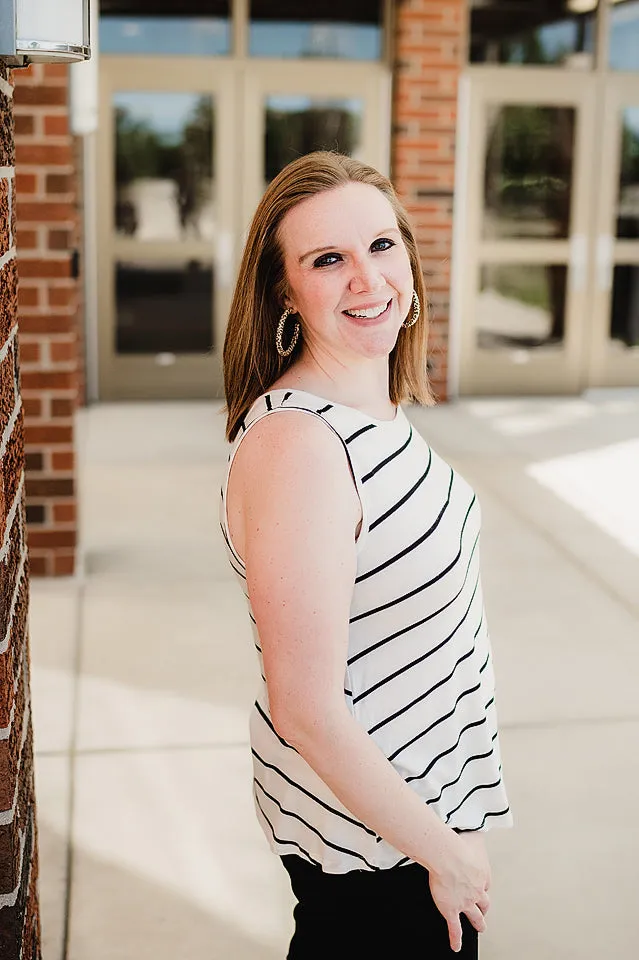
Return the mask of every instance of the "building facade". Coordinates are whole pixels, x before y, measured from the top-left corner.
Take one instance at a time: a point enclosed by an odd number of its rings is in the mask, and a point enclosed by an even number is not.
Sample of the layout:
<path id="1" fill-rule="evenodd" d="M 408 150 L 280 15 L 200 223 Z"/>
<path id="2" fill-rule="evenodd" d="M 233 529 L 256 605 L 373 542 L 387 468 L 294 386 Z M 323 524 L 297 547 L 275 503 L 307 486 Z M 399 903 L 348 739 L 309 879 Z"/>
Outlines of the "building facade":
<path id="1" fill-rule="evenodd" d="M 70 113 L 75 153 L 66 123 L 66 77 L 25 72 L 18 78 L 19 172 L 25 205 L 43 217 L 36 232 L 19 214 L 25 270 L 21 293 L 25 321 L 28 502 L 38 572 L 69 573 L 75 550 L 75 523 L 72 397 L 85 372 L 88 400 L 206 398 L 222 395 L 221 356 L 226 317 L 245 230 L 265 185 L 289 159 L 320 146 L 350 153 L 390 173 L 415 226 L 431 302 L 430 367 L 439 399 L 482 394 L 577 394 L 589 388 L 639 385 L 639 0 L 309 0 L 303 5 L 283 0 L 101 0 L 93 66 L 71 67 L 71 89 L 85 97 L 83 122 Z M 95 101 L 86 112 L 90 69 L 97 73 Z M 76 237 L 73 216 L 79 194 L 83 196 Z M 78 262 L 85 278 L 78 288 Z"/>
<path id="2" fill-rule="evenodd" d="M 34 795 L 33 734 L 30 704 L 29 659 L 27 621 L 28 597 L 28 561 L 26 539 L 23 401 L 21 397 L 17 311 L 16 218 L 16 189 L 13 111 L 14 90 L 10 71 L 0 62 L 0 956 L 5 960 L 40 959 L 40 929 L 37 891 L 38 869 L 36 816 Z"/>

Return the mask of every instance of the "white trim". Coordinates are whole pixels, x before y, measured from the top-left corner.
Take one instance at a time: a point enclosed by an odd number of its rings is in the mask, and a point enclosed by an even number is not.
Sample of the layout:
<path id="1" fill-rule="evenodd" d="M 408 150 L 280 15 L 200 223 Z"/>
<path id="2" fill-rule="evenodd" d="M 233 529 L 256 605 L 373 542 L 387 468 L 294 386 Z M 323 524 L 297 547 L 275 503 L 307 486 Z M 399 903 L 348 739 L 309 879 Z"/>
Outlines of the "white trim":
<path id="1" fill-rule="evenodd" d="M 0 552 L 0 561 L 5 561 L 8 555 L 10 546 L 10 535 L 16 513 L 21 502 L 22 493 L 25 479 L 24 471 L 23 469 L 14 500 L 7 515 L 5 530 L 5 537 Z"/>
<path id="2" fill-rule="evenodd" d="M 462 74 L 459 79 L 455 147 L 455 169 L 453 207 L 450 298 L 449 305 L 448 366 L 447 393 L 449 400 L 459 397 L 462 333 L 462 318 L 463 286 L 465 274 L 465 266 L 464 262 L 468 200 L 468 179 L 470 148 L 470 77 L 466 74 Z"/>
<path id="3" fill-rule="evenodd" d="M 0 460 L 2 459 L 5 453 L 12 433 L 22 408 L 22 399 L 20 394 L 18 394 L 14 408 L 8 421 L 0 441 Z"/>
<path id="4" fill-rule="evenodd" d="M 0 258 L 0 270 L 9 262 L 16 258 L 16 250 L 15 246 L 11 246 L 9 250 Z"/>
<path id="5" fill-rule="evenodd" d="M 22 550 L 12 598 L 5 636 L 0 646 L 0 654 L 4 654 L 9 646 L 11 630 L 15 613 L 15 609 L 18 597 L 26 560 L 28 553 L 28 549 L 25 543 Z M 7 738 L 3 736 L 3 729 L 0 728 L 0 740 Z M 9 732 L 11 728 L 11 722 L 9 728 Z"/>
<path id="6" fill-rule="evenodd" d="M 4 94 L 8 98 L 13 100 L 13 87 L 7 81 L 0 77 L 0 93 Z"/>
<path id="7" fill-rule="evenodd" d="M 24 864 L 24 857 L 26 842 L 27 831 L 25 830 L 20 832 L 20 846 L 21 844 L 20 855 L 19 878 L 17 887 L 10 893 L 4 894 L 0 894 L 0 909 L 7 907 L 11 907 L 15 906 L 22 883 L 22 872 Z"/>
<path id="8" fill-rule="evenodd" d="M 0 178 L 13 179 L 15 175 L 15 168 L 10 166 L 0 166 Z"/>
<path id="9" fill-rule="evenodd" d="M 10 348 L 16 336 L 19 324 L 15 323 L 11 331 L 4 344 L 0 350 L 0 363 L 2 363 L 8 354 Z"/>
<path id="10" fill-rule="evenodd" d="M 88 134 L 83 139 L 83 194 L 84 198 L 83 227 L 83 247 L 84 269 L 83 274 L 85 366 L 86 390 L 87 403 L 99 400 L 99 310 L 98 287 L 98 215 L 97 134 Z"/>

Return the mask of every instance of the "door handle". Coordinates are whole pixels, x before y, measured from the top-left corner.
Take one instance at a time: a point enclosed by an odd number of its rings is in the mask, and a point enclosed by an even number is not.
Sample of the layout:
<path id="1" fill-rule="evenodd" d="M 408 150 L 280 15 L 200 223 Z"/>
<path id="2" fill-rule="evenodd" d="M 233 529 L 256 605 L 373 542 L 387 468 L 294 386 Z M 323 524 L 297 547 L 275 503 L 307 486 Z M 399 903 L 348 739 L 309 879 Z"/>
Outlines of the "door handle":
<path id="1" fill-rule="evenodd" d="M 596 268 L 597 286 L 600 291 L 607 292 L 612 288 L 613 274 L 613 264 L 614 238 L 610 235 L 606 234 L 602 234 L 597 237 L 596 252 Z"/>

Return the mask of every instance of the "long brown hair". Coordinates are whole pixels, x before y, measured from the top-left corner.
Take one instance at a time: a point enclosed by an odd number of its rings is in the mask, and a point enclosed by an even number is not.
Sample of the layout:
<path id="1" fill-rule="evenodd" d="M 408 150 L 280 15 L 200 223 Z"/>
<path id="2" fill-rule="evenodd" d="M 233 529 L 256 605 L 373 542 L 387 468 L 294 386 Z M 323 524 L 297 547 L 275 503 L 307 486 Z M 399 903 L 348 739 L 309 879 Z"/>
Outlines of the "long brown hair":
<path id="1" fill-rule="evenodd" d="M 278 234 L 280 225 L 286 213 L 304 200 L 323 192 L 354 182 L 368 184 L 377 188 L 391 203 L 409 256 L 415 289 L 422 305 L 421 317 L 413 326 L 401 330 L 389 360 L 389 391 L 392 404 L 411 401 L 430 405 L 433 401 L 426 365 L 426 349 L 428 334 L 428 315 L 425 286 L 416 243 L 407 215 L 389 180 L 370 166 L 346 156 L 332 152 L 318 151 L 300 157 L 286 166 L 270 184 L 259 203 L 249 229 L 230 310 L 223 352 L 223 361 L 227 416 L 226 439 L 233 440 L 246 413 L 255 400 L 269 388 L 299 356 L 303 334 L 291 355 L 283 358 L 276 352 L 275 335 L 287 290 L 283 253 Z"/>

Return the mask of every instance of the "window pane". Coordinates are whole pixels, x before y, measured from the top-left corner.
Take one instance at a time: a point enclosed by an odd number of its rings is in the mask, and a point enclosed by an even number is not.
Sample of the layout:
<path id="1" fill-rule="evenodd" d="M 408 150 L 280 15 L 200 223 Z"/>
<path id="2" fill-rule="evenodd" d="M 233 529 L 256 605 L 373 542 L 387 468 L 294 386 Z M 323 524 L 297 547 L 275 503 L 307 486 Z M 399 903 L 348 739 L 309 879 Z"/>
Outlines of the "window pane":
<path id="1" fill-rule="evenodd" d="M 117 92 L 113 98 L 115 121 L 116 181 L 114 222 L 116 233 L 143 241 L 177 240 L 187 237 L 212 240 L 215 232 L 215 200 L 213 158 L 214 105 L 212 96 L 195 93 L 147 92 Z"/>
<path id="2" fill-rule="evenodd" d="M 480 278 L 480 292 L 477 298 L 476 317 L 476 333 L 478 346 L 483 349 L 508 348 L 535 348 L 559 343 L 563 340 L 567 270 L 565 265 L 513 264 L 490 264 L 482 266 Z"/>
<path id="3" fill-rule="evenodd" d="M 639 0 L 617 0 L 610 10 L 610 38 L 609 65 L 611 69 L 616 70 L 639 71 Z"/>
<path id="4" fill-rule="evenodd" d="M 146 0 L 100 0 L 100 52 L 108 54 L 149 54 L 211 56 L 229 54 L 231 40 L 229 0 L 155 0 L 151 3 Z"/>
<path id="5" fill-rule="evenodd" d="M 297 96 L 271 96 L 265 101 L 266 127 L 264 160 L 265 182 L 269 183 L 287 163 L 299 156 L 317 150 L 325 149 L 355 156 L 361 140 L 361 128 L 364 103 L 360 100 L 315 100 L 309 97 Z"/>
<path id="6" fill-rule="evenodd" d="M 329 58 L 370 61 L 380 59 L 382 49 L 382 0 L 344 0 L 340 4 L 326 0 L 308 0 L 303 4 L 296 0 L 251 0 L 249 43 L 249 55 L 262 57 Z"/>
<path id="7" fill-rule="evenodd" d="M 470 63 L 558 65 L 575 68 L 592 68 L 593 64 L 595 33 L 596 0 L 471 0 Z"/>
<path id="8" fill-rule="evenodd" d="M 483 233 L 485 239 L 522 238 L 566 238 L 569 232 L 571 197 L 571 182 L 575 113 L 574 108 L 520 105 L 500 105 L 487 109 L 488 128 L 485 167 Z"/>
<path id="9" fill-rule="evenodd" d="M 639 107 L 625 109 L 623 116 L 620 179 L 618 201 L 617 224 L 617 237 L 628 239 L 639 239 Z"/>
<path id="10" fill-rule="evenodd" d="M 613 279 L 612 305 L 610 332 L 610 338 L 620 344 L 624 344 L 629 347 L 639 347 L 639 265 L 623 265 L 615 265 Z"/>
<path id="11" fill-rule="evenodd" d="M 164 354 L 206 353 L 213 349 L 213 271 L 211 265 L 197 261 L 162 263 L 137 261 L 133 262 L 117 262 L 116 267 L 116 348 L 118 354 Z"/>

